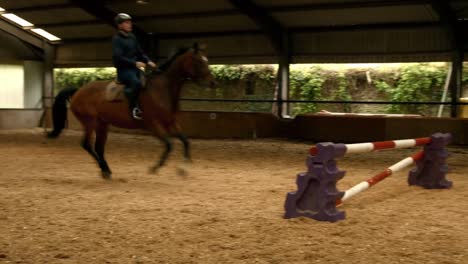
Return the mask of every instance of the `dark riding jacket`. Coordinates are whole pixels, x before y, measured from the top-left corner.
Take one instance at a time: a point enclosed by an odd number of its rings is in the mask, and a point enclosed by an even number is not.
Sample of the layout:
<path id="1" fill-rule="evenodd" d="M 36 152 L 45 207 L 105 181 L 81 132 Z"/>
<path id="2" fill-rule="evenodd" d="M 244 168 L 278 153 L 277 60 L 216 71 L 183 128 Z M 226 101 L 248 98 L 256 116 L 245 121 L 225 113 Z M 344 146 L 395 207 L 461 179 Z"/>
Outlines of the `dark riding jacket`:
<path id="1" fill-rule="evenodd" d="M 113 55 L 112 57 L 114 66 L 116 67 L 118 71 L 121 69 L 136 69 L 136 62 L 139 61 L 146 63 L 150 61 L 149 57 L 144 54 L 134 34 L 130 32 L 127 33 L 120 31 L 116 34 L 115 34 L 112 40 L 112 47 Z"/>

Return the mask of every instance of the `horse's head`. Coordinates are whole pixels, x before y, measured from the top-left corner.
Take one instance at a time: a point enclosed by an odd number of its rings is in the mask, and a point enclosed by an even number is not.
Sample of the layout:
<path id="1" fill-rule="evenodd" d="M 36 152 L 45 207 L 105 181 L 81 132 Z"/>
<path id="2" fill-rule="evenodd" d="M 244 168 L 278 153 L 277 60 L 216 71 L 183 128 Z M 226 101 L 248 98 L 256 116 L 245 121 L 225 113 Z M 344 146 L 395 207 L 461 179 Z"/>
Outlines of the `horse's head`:
<path id="1" fill-rule="evenodd" d="M 208 86 L 213 87 L 215 83 L 213 77 L 209 68 L 208 59 L 205 52 L 205 48 L 197 43 L 195 43 L 192 48 L 182 55 L 180 59 L 182 74 L 187 78 L 195 82 L 201 86 Z"/>

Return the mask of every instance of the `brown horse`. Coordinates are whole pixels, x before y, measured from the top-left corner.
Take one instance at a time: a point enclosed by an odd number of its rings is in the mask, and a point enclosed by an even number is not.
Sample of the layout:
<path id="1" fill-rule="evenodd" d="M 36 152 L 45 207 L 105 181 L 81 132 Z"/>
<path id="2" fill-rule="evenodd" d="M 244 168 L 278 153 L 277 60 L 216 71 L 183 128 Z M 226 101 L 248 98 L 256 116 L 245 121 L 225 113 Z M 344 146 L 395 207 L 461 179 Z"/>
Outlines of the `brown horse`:
<path id="1" fill-rule="evenodd" d="M 53 107 L 54 130 L 48 134 L 49 139 L 57 137 L 63 129 L 66 119 L 66 101 L 71 97 L 70 106 L 71 110 L 84 127 L 84 134 L 81 145 L 97 162 L 101 170 L 103 179 L 111 179 L 111 171 L 104 157 L 104 149 L 107 138 L 109 125 L 129 129 L 145 129 L 151 131 L 153 135 L 160 139 L 165 144 L 165 150 L 157 163 L 151 167 L 150 172 L 155 173 L 160 167 L 164 165 L 172 148 L 170 137 L 176 137 L 182 141 L 184 148 L 184 162 L 190 162 L 189 142 L 177 122 L 176 115 L 179 110 L 179 101 L 182 87 L 186 81 L 191 80 L 201 85 L 208 84 L 213 84 L 213 78 L 209 69 L 208 62 L 203 50 L 195 43 L 193 48 L 181 50 L 169 59 L 167 63 L 160 67 L 161 72 L 148 75 L 145 88 L 140 91 L 139 100 L 143 115 L 143 121 L 134 120 L 130 115 L 127 100 L 115 101 L 108 101 L 105 97 L 105 90 L 110 81 L 97 81 L 91 82 L 78 89 L 74 88 L 62 90 L 56 97 Z M 92 138 L 95 132 L 95 143 L 93 149 Z"/>

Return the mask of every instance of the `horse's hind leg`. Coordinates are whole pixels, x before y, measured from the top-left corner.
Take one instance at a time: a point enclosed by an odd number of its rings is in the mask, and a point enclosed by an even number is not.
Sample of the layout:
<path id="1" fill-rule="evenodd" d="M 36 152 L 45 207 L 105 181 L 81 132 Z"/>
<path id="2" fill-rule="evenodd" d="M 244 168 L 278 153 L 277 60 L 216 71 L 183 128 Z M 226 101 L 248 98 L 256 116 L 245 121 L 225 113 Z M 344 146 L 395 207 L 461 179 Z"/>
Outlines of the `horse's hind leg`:
<path id="1" fill-rule="evenodd" d="M 96 161 L 99 161 L 99 158 L 93 149 L 92 146 L 91 141 L 92 143 L 92 135 L 95 129 L 89 126 L 85 125 L 84 128 L 84 135 L 81 143 L 81 147 L 87 151 Z"/>
<path id="2" fill-rule="evenodd" d="M 84 129 L 84 135 L 81 144 L 82 148 L 86 150 L 96 161 L 101 168 L 102 171 L 101 163 L 101 159 L 95 151 L 92 146 L 92 136 L 96 129 L 96 121 L 95 121 L 91 118 L 84 118 L 81 116 L 75 114 L 82 124 Z"/>
<path id="3" fill-rule="evenodd" d="M 98 121 L 96 127 L 96 132 L 95 151 L 97 155 L 97 159 L 99 167 L 101 168 L 102 176 L 105 179 L 110 179 L 112 173 L 104 157 L 104 148 L 107 140 L 108 132 L 108 126 L 107 124 L 100 121 Z"/>

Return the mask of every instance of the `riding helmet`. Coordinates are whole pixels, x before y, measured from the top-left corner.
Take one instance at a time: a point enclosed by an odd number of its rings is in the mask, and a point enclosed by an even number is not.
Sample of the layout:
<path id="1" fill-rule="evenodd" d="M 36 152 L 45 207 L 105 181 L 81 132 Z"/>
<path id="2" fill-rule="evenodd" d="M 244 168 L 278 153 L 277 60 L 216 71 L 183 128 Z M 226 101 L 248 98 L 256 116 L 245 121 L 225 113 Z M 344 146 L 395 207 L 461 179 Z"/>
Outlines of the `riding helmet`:
<path id="1" fill-rule="evenodd" d="M 129 15 L 125 13 L 120 13 L 115 17 L 114 21 L 115 19 L 115 24 L 118 25 L 124 22 L 125 21 L 132 20 L 132 17 Z"/>

